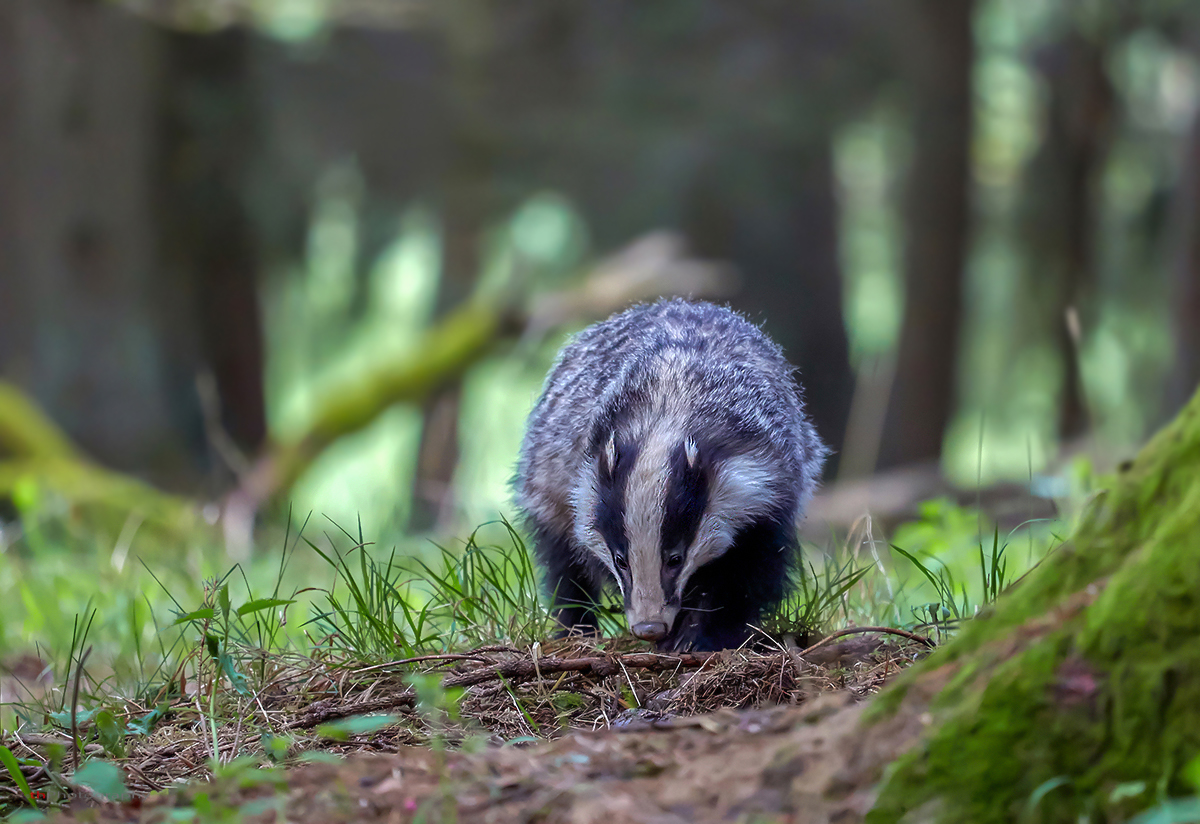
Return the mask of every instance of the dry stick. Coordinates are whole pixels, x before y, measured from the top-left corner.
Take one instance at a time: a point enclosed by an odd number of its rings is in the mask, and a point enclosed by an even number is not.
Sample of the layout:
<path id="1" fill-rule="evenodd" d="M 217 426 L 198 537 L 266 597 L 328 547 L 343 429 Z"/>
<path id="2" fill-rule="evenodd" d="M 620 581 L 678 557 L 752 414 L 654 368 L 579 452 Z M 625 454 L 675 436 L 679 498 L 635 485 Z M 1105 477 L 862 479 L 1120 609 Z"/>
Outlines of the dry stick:
<path id="1" fill-rule="evenodd" d="M 482 656 L 470 654 L 462 654 L 446 653 L 444 654 L 430 654 L 401 659 L 358 669 L 352 670 L 352 674 L 359 674 L 401 665 L 419 662 L 436 660 L 443 661 L 472 660 L 491 664 L 492 660 Z"/>
<path id="2" fill-rule="evenodd" d="M 64 746 L 68 744 L 69 740 L 60 735 L 53 734 L 23 733 L 18 734 L 14 732 L 13 737 L 20 745 L 36 755 L 36 751 L 32 749 L 29 745 L 55 745 Z M 103 752 L 103 747 L 99 744 L 86 744 L 84 750 L 84 754 Z"/>
<path id="3" fill-rule="evenodd" d="M 71 714 L 71 730 L 73 747 L 72 772 L 78 771 L 79 767 L 80 752 L 82 748 L 78 734 L 77 721 L 77 710 L 80 687 L 84 666 L 93 648 L 89 647 L 80 658 L 76 673 L 72 697 Z"/>
<path id="4" fill-rule="evenodd" d="M 798 653 L 801 658 L 837 638 L 853 634 L 873 632 L 897 635 L 912 640 L 922 643 L 928 647 L 932 648 L 936 645 L 931 639 L 905 630 L 888 627 L 875 626 L 871 627 L 855 627 L 843 629 L 832 633 L 814 644 Z"/>
<path id="5" fill-rule="evenodd" d="M 631 653 L 612 657 L 607 656 L 569 659 L 543 658 L 536 662 L 526 659 L 512 661 L 447 677 L 443 682 L 444 688 L 465 687 L 500 677 L 511 678 L 526 678 L 540 673 L 583 672 L 603 677 L 617 674 L 622 666 L 646 669 L 665 669 L 672 666 L 699 667 L 715 653 L 682 653 L 674 655 L 662 655 L 651 653 Z"/>
<path id="6" fill-rule="evenodd" d="M 448 676 L 441 681 L 444 689 L 466 687 L 501 678 L 527 678 L 552 673 L 581 672 L 603 677 L 617 674 L 624 667 L 647 669 L 660 669 L 703 666 L 715 653 L 683 653 L 675 655 L 662 655 L 651 653 L 631 653 L 615 657 L 557 658 L 542 658 L 535 662 L 529 659 L 515 660 Z M 329 721 L 349 716 L 412 707 L 415 701 L 415 691 L 407 690 L 401 693 L 369 702 L 348 705 L 336 698 L 315 702 L 304 715 L 286 725 L 288 729 L 307 729 Z"/>

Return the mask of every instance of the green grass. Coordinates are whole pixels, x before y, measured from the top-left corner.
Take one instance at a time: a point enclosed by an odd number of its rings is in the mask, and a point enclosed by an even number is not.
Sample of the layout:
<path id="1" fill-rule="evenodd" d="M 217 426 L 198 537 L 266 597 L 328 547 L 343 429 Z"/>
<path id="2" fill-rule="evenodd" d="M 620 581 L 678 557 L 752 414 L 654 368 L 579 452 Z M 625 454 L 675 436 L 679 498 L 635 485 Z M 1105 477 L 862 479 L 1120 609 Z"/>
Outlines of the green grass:
<path id="1" fill-rule="evenodd" d="M 212 634 L 224 647 L 374 662 L 491 644 L 526 646 L 553 634 L 549 597 L 542 591 L 531 552 L 516 529 L 505 520 L 482 525 L 458 545 L 419 548 L 401 543 L 383 551 L 368 541 L 360 524 L 351 532 L 327 520 L 319 531 L 310 520 L 280 532 L 275 550 L 260 552 L 248 563 L 219 570 L 222 554 L 214 548 L 186 548 L 173 558 L 169 547 L 132 558 L 118 570 L 102 543 L 63 545 L 33 555 L 13 546 L 0 557 L 0 652 L 38 650 L 61 682 L 81 648 L 92 645 L 95 680 L 142 687 L 176 669 Z M 1055 524 L 1031 523 L 1005 536 L 969 511 L 933 502 L 922 509 L 922 519 L 897 529 L 890 546 L 878 541 L 869 553 L 864 547 L 805 547 L 805 567 L 796 592 L 766 624 L 777 631 L 812 632 L 852 623 L 915 627 L 935 624 L 945 629 L 978 611 L 1055 545 Z M 601 605 L 605 634 L 623 633 L 623 614 L 610 602 Z"/>
<path id="2" fill-rule="evenodd" d="M 6 650 L 36 650 L 54 673 L 55 688 L 42 696 L 28 694 L 0 711 L 0 729 L 79 731 L 81 744 L 98 744 L 106 758 L 127 753 L 131 737 L 147 735 L 167 711 L 192 713 L 216 753 L 222 727 L 252 723 L 254 696 L 283 675 L 317 662 L 336 669 L 493 645 L 527 647 L 553 635 L 552 599 L 542 591 L 532 554 L 518 531 L 504 520 L 482 525 L 457 546 L 432 547 L 421 554 L 405 543 L 383 551 L 369 543 L 360 524 L 351 532 L 327 520 L 319 531 L 310 520 L 281 532 L 275 549 L 213 574 L 222 556 L 213 549 L 189 548 L 174 558 L 166 547 L 117 568 L 98 542 L 0 555 L 6 566 L 0 609 Z M 1018 575 L 1055 545 L 1053 524 L 1030 524 L 1006 536 L 973 513 L 939 504 L 926 507 L 921 520 L 896 530 L 893 545 L 806 547 L 804 571 L 795 594 L 763 623 L 768 633 L 795 633 L 802 643 L 814 634 L 850 624 L 891 626 L 941 635 L 989 604 Z M 614 603 L 601 604 L 605 635 L 623 634 L 623 615 Z"/>
<path id="3" fill-rule="evenodd" d="M 357 536 L 340 529 L 349 546 L 342 550 L 325 551 L 308 541 L 310 547 L 336 571 L 336 584 L 325 591 L 320 612 L 311 621 L 321 646 L 346 657 L 369 661 L 442 652 L 492 644 L 527 645 L 546 638 L 554 631 L 548 600 L 541 591 L 533 559 L 520 534 L 505 520 L 474 530 L 460 550 L 440 546 L 432 559 L 399 555 L 393 550 L 384 561 L 371 556 L 360 528 Z M 497 541 L 487 542 L 481 532 L 490 526 L 502 529 Z"/>

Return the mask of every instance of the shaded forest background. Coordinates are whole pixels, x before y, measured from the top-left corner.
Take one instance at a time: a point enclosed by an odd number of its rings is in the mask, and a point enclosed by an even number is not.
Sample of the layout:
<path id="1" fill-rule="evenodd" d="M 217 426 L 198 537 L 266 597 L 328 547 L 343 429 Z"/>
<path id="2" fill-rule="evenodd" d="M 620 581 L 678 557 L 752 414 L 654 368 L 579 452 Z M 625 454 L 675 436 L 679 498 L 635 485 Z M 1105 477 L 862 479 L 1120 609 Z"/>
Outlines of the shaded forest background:
<path id="1" fill-rule="evenodd" d="M 1015 480 L 1052 495 L 1073 453 L 1110 466 L 1181 406 L 1200 380 L 1200 12 L 1186 2 L 806 0 L 788 2 L 480 0 L 8 0 L 0 5 L 0 378 L 19 386 L 97 463 L 218 508 L 253 475 L 255 458 L 309 425 L 316 408 L 412 350 L 423 332 L 481 295 L 546 293 L 576 284 L 596 260 L 656 231 L 677 232 L 698 259 L 730 263 L 738 277 L 728 302 L 763 324 L 799 368 L 819 430 L 837 451 L 826 485 L 892 470 L 931 466 L 963 488 Z M 558 330 L 514 337 L 413 405 L 398 405 L 324 451 L 275 502 L 389 535 L 459 533 L 509 510 L 507 489 L 524 419 L 562 338 Z M 21 473 L 0 471 L 0 549 L 22 539 Z M 44 515 L 73 502 L 38 496 Z M 15 452 L 0 430 L 0 464 Z"/>

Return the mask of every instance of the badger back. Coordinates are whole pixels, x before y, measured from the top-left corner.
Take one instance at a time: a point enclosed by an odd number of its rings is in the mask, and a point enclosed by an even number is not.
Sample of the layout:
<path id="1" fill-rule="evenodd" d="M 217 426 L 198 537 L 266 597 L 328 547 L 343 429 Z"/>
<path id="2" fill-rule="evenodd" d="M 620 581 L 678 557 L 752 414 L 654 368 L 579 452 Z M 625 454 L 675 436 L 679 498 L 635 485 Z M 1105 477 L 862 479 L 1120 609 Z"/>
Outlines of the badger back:
<path id="1" fill-rule="evenodd" d="M 641 535 L 658 543 L 665 527 L 704 518 L 723 524 L 722 535 L 737 527 L 743 513 L 768 504 L 778 518 L 794 519 L 813 492 L 825 451 L 805 414 L 801 392 L 780 349 L 757 328 L 732 311 L 709 304 L 671 300 L 633 308 L 585 330 L 562 350 L 529 420 L 517 476 L 518 504 L 540 524 L 575 535 L 577 548 L 590 551 L 622 583 L 621 571 L 615 568 L 613 542 Z M 637 557 L 652 565 L 648 552 Z M 653 577 L 647 567 L 639 578 Z"/>

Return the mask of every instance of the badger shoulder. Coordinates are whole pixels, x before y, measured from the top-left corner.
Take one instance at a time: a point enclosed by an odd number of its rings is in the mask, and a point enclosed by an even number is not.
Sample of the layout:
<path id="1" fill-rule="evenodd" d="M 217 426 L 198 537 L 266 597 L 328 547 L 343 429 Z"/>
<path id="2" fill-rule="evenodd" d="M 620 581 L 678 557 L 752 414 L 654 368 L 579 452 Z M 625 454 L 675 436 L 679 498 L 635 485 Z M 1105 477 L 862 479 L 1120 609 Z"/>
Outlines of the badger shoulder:
<path id="1" fill-rule="evenodd" d="M 581 470 L 613 432 L 622 429 L 634 440 L 662 417 L 672 417 L 682 430 L 695 430 L 726 454 L 754 452 L 779 474 L 790 475 L 802 484 L 801 501 L 809 496 L 825 452 L 805 414 L 801 390 L 780 348 L 753 324 L 734 311 L 708 303 L 672 299 L 633 307 L 582 331 L 563 347 L 545 382 L 526 429 L 516 479 L 518 502 L 526 511 L 555 509 L 556 520 L 567 517 L 570 493 Z"/>

